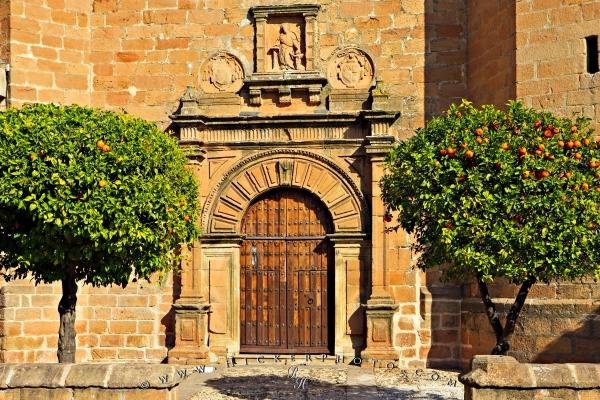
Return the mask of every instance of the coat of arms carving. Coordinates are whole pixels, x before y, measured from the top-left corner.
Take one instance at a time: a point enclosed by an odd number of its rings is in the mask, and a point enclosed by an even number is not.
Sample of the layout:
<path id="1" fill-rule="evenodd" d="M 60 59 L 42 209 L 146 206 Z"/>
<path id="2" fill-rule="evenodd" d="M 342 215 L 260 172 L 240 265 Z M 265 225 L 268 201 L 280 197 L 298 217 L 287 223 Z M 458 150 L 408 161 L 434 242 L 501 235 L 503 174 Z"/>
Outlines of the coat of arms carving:
<path id="1" fill-rule="evenodd" d="M 203 64 L 201 68 L 200 81 L 200 88 L 206 93 L 234 93 L 240 90 L 243 85 L 244 71 L 240 62 L 231 54 L 224 52 L 220 52 L 213 56 Z"/>
<path id="2" fill-rule="evenodd" d="M 370 87 L 374 74 L 373 64 L 364 52 L 355 48 L 349 48 L 338 51 L 330 61 L 328 68 L 328 76 L 331 86 L 336 89 L 364 89 Z"/>

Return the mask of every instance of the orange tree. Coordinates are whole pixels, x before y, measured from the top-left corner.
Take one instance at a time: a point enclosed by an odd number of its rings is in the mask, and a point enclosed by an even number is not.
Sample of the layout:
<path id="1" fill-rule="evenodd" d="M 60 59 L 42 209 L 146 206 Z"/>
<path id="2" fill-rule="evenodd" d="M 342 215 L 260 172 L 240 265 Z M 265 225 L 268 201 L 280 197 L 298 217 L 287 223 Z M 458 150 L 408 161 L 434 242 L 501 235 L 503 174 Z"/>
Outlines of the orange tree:
<path id="1" fill-rule="evenodd" d="M 388 174 L 381 182 L 384 200 L 390 210 L 399 210 L 399 225 L 414 236 L 414 249 L 420 254 L 419 267 L 427 268 L 447 263 L 445 277 L 457 279 L 476 278 L 489 320 L 496 336 L 496 344 L 491 354 L 505 354 L 509 348 L 508 342 L 529 290 L 534 283 L 576 278 L 600 272 L 600 145 L 592 139 L 587 120 L 574 121 L 526 108 L 519 102 L 510 102 L 505 112 L 488 105 L 478 109 L 465 100 L 459 105 L 452 105 L 443 116 L 434 118 L 411 138 L 396 145 L 387 157 Z M 486 286 L 499 276 L 521 286 L 503 326 Z"/>
<path id="2" fill-rule="evenodd" d="M 75 362 L 75 332 L 74 328 L 77 284 L 79 280 L 95 286 L 114 284 L 126 285 L 130 279 L 148 278 L 153 274 L 166 272 L 176 259 L 178 246 L 191 241 L 199 234 L 195 224 L 197 187 L 191 173 L 185 170 L 186 158 L 173 139 L 152 124 L 130 116 L 76 106 L 32 105 L 17 109 L 9 109 L 0 113 L 0 264 L 5 279 L 32 277 L 36 283 L 61 281 L 63 292 L 58 308 L 60 319 L 58 351 L 59 362 Z"/>

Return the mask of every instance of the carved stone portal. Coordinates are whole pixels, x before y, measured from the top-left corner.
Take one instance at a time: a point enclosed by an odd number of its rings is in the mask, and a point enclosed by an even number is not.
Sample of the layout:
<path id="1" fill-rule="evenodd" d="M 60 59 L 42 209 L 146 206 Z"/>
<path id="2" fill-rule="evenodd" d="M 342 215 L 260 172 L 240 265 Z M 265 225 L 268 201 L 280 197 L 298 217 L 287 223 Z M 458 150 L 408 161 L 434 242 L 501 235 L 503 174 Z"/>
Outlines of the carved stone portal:
<path id="1" fill-rule="evenodd" d="M 356 48 L 346 48 L 338 51 L 330 60 L 328 64 L 328 80 L 333 89 L 368 89 L 371 85 L 374 75 L 374 67 L 372 62 L 366 53 Z"/>
<path id="2" fill-rule="evenodd" d="M 200 88 L 206 93 L 234 93 L 240 90 L 243 85 L 244 75 L 244 71 L 240 62 L 231 54 L 224 52 L 219 52 L 204 63 L 201 68 L 200 77 Z"/>

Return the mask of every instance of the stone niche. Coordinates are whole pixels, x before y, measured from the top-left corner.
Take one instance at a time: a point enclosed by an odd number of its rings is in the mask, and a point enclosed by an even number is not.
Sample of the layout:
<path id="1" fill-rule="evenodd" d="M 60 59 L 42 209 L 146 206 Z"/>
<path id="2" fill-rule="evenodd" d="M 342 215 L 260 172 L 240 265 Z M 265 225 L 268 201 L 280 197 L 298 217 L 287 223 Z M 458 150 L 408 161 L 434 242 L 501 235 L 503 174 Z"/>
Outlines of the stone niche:
<path id="1" fill-rule="evenodd" d="M 265 92 L 275 92 L 276 100 L 279 106 L 290 105 L 292 100 L 292 92 L 308 92 L 308 104 L 313 105 L 321 104 L 321 92 L 327 81 L 326 76 L 320 70 L 318 63 L 318 47 L 317 14 L 320 8 L 320 4 L 301 4 L 292 5 L 255 6 L 251 9 L 255 23 L 255 66 L 254 73 L 246 79 L 249 97 L 249 104 L 253 106 L 260 106 Z"/>

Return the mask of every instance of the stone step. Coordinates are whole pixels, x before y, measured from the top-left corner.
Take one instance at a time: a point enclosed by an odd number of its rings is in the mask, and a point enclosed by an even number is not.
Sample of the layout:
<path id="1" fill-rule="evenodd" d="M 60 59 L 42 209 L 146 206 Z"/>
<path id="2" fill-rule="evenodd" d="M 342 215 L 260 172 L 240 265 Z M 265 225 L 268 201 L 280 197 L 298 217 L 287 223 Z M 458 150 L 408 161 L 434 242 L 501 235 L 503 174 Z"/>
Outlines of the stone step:
<path id="1" fill-rule="evenodd" d="M 246 354 L 240 354 L 230 355 L 226 358 L 221 356 L 219 359 L 219 364 L 225 366 L 239 366 L 250 365 L 254 366 L 267 365 L 301 365 L 303 364 L 316 366 L 327 365 L 327 366 L 348 364 L 353 360 L 349 357 L 329 355 L 315 355 L 295 354 L 297 355 L 283 354 L 278 355 L 272 354 Z"/>

